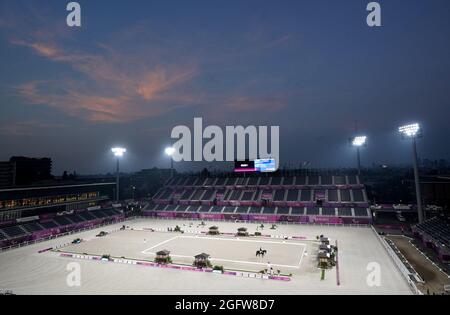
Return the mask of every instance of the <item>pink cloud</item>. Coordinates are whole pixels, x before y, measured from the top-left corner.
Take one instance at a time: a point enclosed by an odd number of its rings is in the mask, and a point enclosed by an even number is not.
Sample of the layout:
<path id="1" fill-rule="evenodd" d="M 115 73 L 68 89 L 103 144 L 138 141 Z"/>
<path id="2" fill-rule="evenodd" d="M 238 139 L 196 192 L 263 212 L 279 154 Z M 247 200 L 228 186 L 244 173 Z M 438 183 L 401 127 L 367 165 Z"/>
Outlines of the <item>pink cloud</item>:
<path id="1" fill-rule="evenodd" d="M 61 81 L 28 82 L 17 87 L 17 91 L 31 103 L 50 106 L 62 111 L 69 115 L 93 122 L 127 122 L 146 117 L 152 117 L 166 113 L 179 107 L 174 101 L 190 103 L 194 97 L 185 94 L 180 87 L 188 83 L 196 75 L 197 71 L 193 66 L 183 66 L 158 64 L 152 69 L 141 68 L 133 71 L 128 65 L 132 63 L 131 57 L 121 55 L 110 49 L 104 54 L 91 54 L 76 52 L 66 52 L 53 43 L 13 40 L 13 44 L 27 47 L 37 54 L 51 61 L 65 64 L 73 70 L 85 76 L 89 81 L 75 81 L 69 78 Z"/>

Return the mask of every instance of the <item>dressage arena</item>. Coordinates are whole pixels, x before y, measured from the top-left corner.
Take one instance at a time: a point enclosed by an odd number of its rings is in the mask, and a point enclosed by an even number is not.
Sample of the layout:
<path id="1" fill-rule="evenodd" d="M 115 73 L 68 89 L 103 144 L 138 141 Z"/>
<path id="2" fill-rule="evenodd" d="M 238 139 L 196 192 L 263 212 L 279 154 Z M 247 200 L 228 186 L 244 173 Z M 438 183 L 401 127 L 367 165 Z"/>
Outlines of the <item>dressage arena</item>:
<path id="1" fill-rule="evenodd" d="M 208 253 L 211 257 L 212 265 L 223 265 L 225 269 L 258 272 L 266 268 L 269 262 L 272 267 L 287 273 L 298 273 L 302 265 L 303 258 L 308 255 L 308 249 L 312 254 L 315 242 L 288 241 L 272 239 L 224 237 L 200 235 L 186 235 L 178 233 L 172 233 L 141 231 L 120 231 L 103 238 L 99 238 L 83 243 L 62 248 L 61 251 L 70 253 L 94 255 L 99 256 L 106 254 L 119 258 L 124 256 L 128 259 L 153 261 L 156 256 L 156 252 L 163 250 L 169 250 L 174 264 L 192 265 L 195 255 L 202 253 Z M 264 257 L 256 257 L 256 251 L 261 248 L 268 251 Z"/>
<path id="2" fill-rule="evenodd" d="M 262 231 L 256 223 L 209 222 L 204 226 L 200 226 L 198 221 L 138 219 L 89 231 L 6 252 L 0 254 L 0 290 L 10 290 L 17 294 L 171 294 L 175 295 L 192 294 L 248 294 L 252 295 L 269 294 L 411 294 L 409 287 L 371 229 L 366 227 L 352 227 L 308 225 L 279 225 L 273 231 L 267 223 Z M 169 250 L 174 264 L 191 266 L 195 255 L 202 253 L 210 254 L 212 265 L 221 265 L 227 270 L 237 270 L 249 272 L 258 272 L 267 268 L 269 262 L 275 271 L 285 275 L 292 275 L 291 281 L 281 281 L 245 278 L 209 273 L 202 273 L 180 270 L 61 257 L 62 253 L 72 253 L 76 255 L 108 255 L 112 257 L 151 262 L 155 257 L 155 253 L 162 250 Z M 317 266 L 318 244 L 315 237 L 322 234 L 329 237 L 332 243 L 338 242 L 338 267 L 327 271 L 325 279 L 321 281 L 321 273 Z M 234 234 L 240 227 L 246 227 L 251 235 L 257 231 L 273 237 L 235 237 L 231 235 L 211 236 L 205 234 L 212 225 L 218 226 L 221 233 Z M 367 284 L 368 266 L 373 263 L 380 264 L 381 286 L 371 286 Z M 67 284 L 70 263 L 80 264 L 81 286 L 73 288 Z M 168 227 L 172 229 L 177 225 L 186 233 L 167 232 Z M 268 251 L 264 257 L 256 257 L 256 251 L 261 248 Z M 95 237 L 101 231 L 110 232 L 106 237 Z M 83 239 L 83 243 L 75 245 L 70 243 L 77 238 Z M 38 252 L 53 246 L 57 251 Z M 119 230 L 124 223 L 128 228 L 124 231 Z"/>

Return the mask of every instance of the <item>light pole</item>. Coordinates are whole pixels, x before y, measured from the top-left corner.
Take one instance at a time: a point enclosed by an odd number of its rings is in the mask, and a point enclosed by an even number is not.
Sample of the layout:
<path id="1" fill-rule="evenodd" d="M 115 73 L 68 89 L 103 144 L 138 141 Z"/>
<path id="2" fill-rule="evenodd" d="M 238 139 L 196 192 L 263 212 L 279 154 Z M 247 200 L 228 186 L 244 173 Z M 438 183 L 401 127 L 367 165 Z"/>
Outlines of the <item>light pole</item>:
<path id="1" fill-rule="evenodd" d="M 357 159 L 358 171 L 358 175 L 361 175 L 361 161 L 360 152 L 360 148 L 366 144 L 367 138 L 366 136 L 357 136 L 353 138 L 351 142 L 352 142 L 352 146 L 356 147 L 357 151 Z"/>
<path id="2" fill-rule="evenodd" d="M 165 149 L 165 153 L 168 157 L 169 156 L 171 163 L 171 178 L 173 178 L 174 174 L 173 156 L 174 152 L 175 154 L 175 149 L 173 147 L 169 147 Z"/>
<path id="3" fill-rule="evenodd" d="M 116 158 L 117 162 L 116 167 L 116 202 L 118 203 L 120 199 L 119 185 L 119 181 L 120 163 L 120 158 L 125 154 L 127 150 L 125 148 L 115 147 L 116 148 L 112 148 L 111 150 Z"/>
<path id="4" fill-rule="evenodd" d="M 415 183 L 416 196 L 418 212 L 419 223 L 422 223 L 424 220 L 424 215 L 423 211 L 422 202 L 419 171 L 418 164 L 418 158 L 416 140 L 417 138 L 422 136 L 421 131 L 420 125 L 417 123 L 413 123 L 415 124 L 406 125 L 399 128 L 399 132 L 401 133 L 403 137 L 407 138 L 411 138 L 412 142 L 413 150 L 413 163 Z"/>

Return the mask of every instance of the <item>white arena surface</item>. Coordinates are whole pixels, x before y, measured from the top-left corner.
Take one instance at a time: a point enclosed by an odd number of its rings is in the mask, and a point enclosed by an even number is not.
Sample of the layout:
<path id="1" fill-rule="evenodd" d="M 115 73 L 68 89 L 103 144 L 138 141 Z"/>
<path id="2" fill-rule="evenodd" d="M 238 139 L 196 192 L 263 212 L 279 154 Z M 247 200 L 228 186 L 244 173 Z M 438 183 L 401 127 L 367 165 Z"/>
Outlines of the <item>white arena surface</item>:
<path id="1" fill-rule="evenodd" d="M 238 294 L 254 295 L 327 294 L 412 294 L 407 283 L 371 229 L 367 227 L 354 227 L 307 225 L 278 225 L 274 231 L 268 223 L 260 233 L 278 236 L 270 238 L 256 237 L 208 236 L 200 232 L 207 232 L 210 226 L 217 225 L 221 233 L 236 233 L 238 228 L 245 226 L 252 235 L 260 225 L 253 223 L 211 222 L 205 221 L 206 226 L 200 226 L 198 221 L 136 219 L 121 223 L 5 252 L 0 254 L 0 291 L 9 290 L 16 294 L 126 294 L 215 295 Z M 292 275 L 291 281 L 266 280 L 199 272 L 61 257 L 61 253 L 100 255 L 144 261 L 154 261 L 156 251 L 169 250 L 174 264 L 192 265 L 195 255 L 205 252 L 211 255 L 212 265 L 222 265 L 227 270 L 257 272 L 267 268 L 269 262 L 274 269 L 285 275 Z M 327 270 L 325 279 L 321 281 L 321 272 L 317 267 L 316 253 L 319 247 L 315 237 L 322 234 L 330 238 L 332 244 L 338 243 L 338 269 Z M 73 270 L 71 263 L 80 264 L 81 286 L 69 286 L 67 280 Z M 373 271 L 369 267 L 377 262 L 381 273 L 381 285 L 369 285 L 367 280 Z M 268 251 L 264 258 L 256 257 L 256 251 L 261 248 Z M 177 224 L 185 233 L 166 232 L 168 228 L 174 228 Z M 53 251 L 37 253 L 49 247 L 58 247 L 59 252 Z M 95 237 L 100 231 L 113 232 L 105 237 Z M 77 237 L 84 241 L 77 245 L 70 244 Z M 283 240 L 282 236 L 289 237 L 296 236 L 302 238 Z M 123 224 L 130 228 L 124 231 L 118 231 Z"/>

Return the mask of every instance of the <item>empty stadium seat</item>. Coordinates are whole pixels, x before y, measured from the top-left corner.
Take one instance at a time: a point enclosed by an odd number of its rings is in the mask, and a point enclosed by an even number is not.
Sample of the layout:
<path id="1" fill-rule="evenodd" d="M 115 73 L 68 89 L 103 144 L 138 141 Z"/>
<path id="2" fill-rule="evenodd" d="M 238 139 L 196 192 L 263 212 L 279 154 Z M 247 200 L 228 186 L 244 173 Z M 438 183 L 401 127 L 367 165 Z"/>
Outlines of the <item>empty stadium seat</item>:
<path id="1" fill-rule="evenodd" d="M 247 214 L 249 210 L 249 207 L 238 207 L 236 211 L 236 213 L 243 214 Z"/>
<path id="2" fill-rule="evenodd" d="M 194 186 L 196 186 L 203 187 L 205 182 L 208 180 L 205 178 L 199 178 L 196 182 L 195 180 Z"/>
<path id="3" fill-rule="evenodd" d="M 275 186 L 280 185 L 281 185 L 281 183 L 282 177 L 273 177 L 271 183 L 271 185 Z"/>
<path id="4" fill-rule="evenodd" d="M 295 178 L 295 185 L 306 185 L 307 181 L 307 177 L 305 176 L 299 176 Z"/>
<path id="5" fill-rule="evenodd" d="M 58 223 L 58 225 L 63 226 L 74 224 L 66 218 L 67 217 L 60 217 L 56 217 L 55 216 L 54 221 Z"/>
<path id="6" fill-rule="evenodd" d="M 358 176 L 351 175 L 353 176 L 348 176 L 348 184 L 351 185 L 357 185 L 359 183 L 358 178 Z"/>
<path id="7" fill-rule="evenodd" d="M 291 215 L 304 215 L 304 208 L 302 207 L 293 207 L 291 211 Z"/>
<path id="8" fill-rule="evenodd" d="M 230 207 L 225 207 L 223 211 L 225 213 L 234 213 L 236 209 L 236 207 L 228 206 Z M 245 208 L 244 206 L 243 208 Z"/>
<path id="9" fill-rule="evenodd" d="M 176 183 L 177 186 L 181 186 L 185 185 L 185 184 L 187 180 L 187 178 L 182 178 L 184 177 L 180 178 L 179 179 Z"/>
<path id="10" fill-rule="evenodd" d="M 87 221 L 93 220 L 97 218 L 93 216 L 90 212 L 86 211 L 84 212 L 82 212 L 78 213 L 78 215 Z"/>
<path id="11" fill-rule="evenodd" d="M 256 186 L 258 184 L 259 180 L 259 178 L 257 177 L 251 177 L 248 182 L 247 185 L 250 186 Z"/>
<path id="12" fill-rule="evenodd" d="M 359 189 L 358 190 L 354 190 L 352 191 L 353 193 L 353 201 L 356 202 L 365 202 L 365 200 L 363 190 Z"/>
<path id="13" fill-rule="evenodd" d="M 283 181 L 283 185 L 287 185 L 287 186 L 295 184 L 294 183 L 294 178 L 292 177 L 284 177 Z"/>
<path id="14" fill-rule="evenodd" d="M 242 193 L 242 191 L 238 190 L 234 190 L 236 191 L 233 191 L 228 200 L 232 201 L 236 201 L 240 200 L 240 197 Z"/>
<path id="15" fill-rule="evenodd" d="M 438 242 L 446 246 L 450 245 L 450 224 L 444 220 L 437 217 L 427 220 L 420 224 L 416 225 L 416 229 L 424 232 L 433 238 Z"/>
<path id="16" fill-rule="evenodd" d="M 55 221 L 51 220 L 50 221 L 42 222 L 40 222 L 40 225 L 44 227 L 45 229 L 49 229 L 56 228 L 59 226 Z"/>
<path id="17" fill-rule="evenodd" d="M 301 190 L 300 199 L 300 201 L 306 202 L 308 201 L 312 201 L 312 191 L 308 189 L 306 190 Z"/>
<path id="18" fill-rule="evenodd" d="M 213 206 L 210 211 L 212 213 L 221 213 L 224 207 L 220 206 Z"/>
<path id="19" fill-rule="evenodd" d="M 211 206 L 200 206 L 198 210 L 198 212 L 201 212 L 206 213 L 210 211 L 211 210 Z"/>
<path id="20" fill-rule="evenodd" d="M 97 211 L 92 211 L 91 214 L 92 214 L 96 217 L 100 219 L 107 217 L 107 215 L 101 210 L 95 210 Z"/>
<path id="21" fill-rule="evenodd" d="M 282 215 L 288 215 L 290 212 L 290 207 L 278 207 L 277 212 L 277 214 Z"/>
<path id="22" fill-rule="evenodd" d="M 332 185 L 333 183 L 333 177 L 331 176 L 321 176 L 321 185 Z"/>
<path id="23" fill-rule="evenodd" d="M 197 181 L 197 178 L 195 177 L 189 177 L 183 185 L 186 186 L 193 186 L 196 181 Z"/>
<path id="24" fill-rule="evenodd" d="M 65 217 L 67 218 L 67 219 L 74 223 L 81 223 L 85 221 L 84 219 L 76 214 L 71 215 Z"/>
<path id="25" fill-rule="evenodd" d="M 205 181 L 204 186 L 213 186 L 216 181 L 216 178 L 209 178 Z"/>
<path id="26" fill-rule="evenodd" d="M 289 191 L 288 189 L 287 199 L 285 199 L 289 202 L 294 202 L 298 201 L 299 197 L 299 190 L 295 189 L 290 189 Z"/>
<path id="27" fill-rule="evenodd" d="M 263 212 L 263 214 L 275 214 L 275 210 L 277 210 L 273 207 L 264 207 Z"/>
<path id="28" fill-rule="evenodd" d="M 117 211 L 116 213 L 115 209 L 109 208 L 111 209 L 104 209 L 102 210 L 106 215 L 110 217 L 111 216 L 117 215 Z"/>
<path id="29" fill-rule="evenodd" d="M 328 198 L 327 200 L 331 202 L 338 202 L 339 200 L 338 195 L 338 191 L 335 189 L 332 189 L 328 190 Z"/>
<path id="30" fill-rule="evenodd" d="M 352 209 L 348 208 L 338 208 L 338 216 L 341 217 L 351 217 L 352 215 Z"/>
<path id="31" fill-rule="evenodd" d="M 187 210 L 187 212 L 193 212 L 191 213 L 195 212 L 199 212 L 198 211 L 200 207 L 198 206 L 190 206 Z"/>
<path id="32" fill-rule="evenodd" d="M 346 177 L 344 176 L 333 176 L 334 185 L 345 185 L 347 184 Z"/>
<path id="33" fill-rule="evenodd" d="M 335 208 L 322 208 L 322 215 L 327 216 L 334 216 L 336 215 L 336 211 Z"/>
<path id="34" fill-rule="evenodd" d="M 179 206 L 175 205 L 168 205 L 165 209 L 165 211 L 176 211 L 176 208 Z"/>
<path id="35" fill-rule="evenodd" d="M 319 215 L 320 213 L 320 209 L 317 207 L 308 207 L 307 210 L 306 214 L 309 215 Z"/>
<path id="36" fill-rule="evenodd" d="M 351 199 L 350 190 L 340 190 L 341 202 L 351 202 Z"/>
<path id="37" fill-rule="evenodd" d="M 260 214 L 262 210 L 262 208 L 260 207 L 251 207 L 248 213 L 253 214 Z"/>
<path id="38" fill-rule="evenodd" d="M 253 197 L 253 201 L 257 201 L 261 200 L 261 197 L 262 191 L 258 190 Z"/>
<path id="39" fill-rule="evenodd" d="M 215 191 L 210 189 L 208 190 L 206 190 L 206 191 L 202 197 L 201 200 L 204 201 L 209 201 L 213 199 Z"/>
<path id="40" fill-rule="evenodd" d="M 365 208 L 355 208 L 354 210 L 356 218 L 357 217 L 367 217 L 368 215 L 368 210 Z"/>
<path id="41" fill-rule="evenodd" d="M 188 189 L 190 190 L 185 190 L 182 194 L 180 200 L 190 200 L 190 197 L 194 194 L 194 190 Z"/>
<path id="42" fill-rule="evenodd" d="M 216 181 L 215 185 L 218 186 L 224 186 L 227 179 L 228 178 L 220 178 Z"/>
<path id="43" fill-rule="evenodd" d="M 29 223 L 21 225 L 22 229 L 24 229 L 26 232 L 31 233 L 42 231 L 44 228 L 39 224 L 35 222 L 31 222 L 33 223 Z"/>
<path id="44" fill-rule="evenodd" d="M 311 176 L 309 176 L 308 179 L 308 185 L 319 185 L 320 183 L 320 177 L 315 175 Z"/>
<path id="45" fill-rule="evenodd" d="M 2 228 L 2 233 L 9 237 L 10 238 L 14 238 L 26 236 L 27 234 L 21 227 L 17 226 L 9 226 L 11 227 L 6 227 Z"/>
<path id="46" fill-rule="evenodd" d="M 275 193 L 273 200 L 276 201 L 284 201 L 285 199 L 285 195 L 286 191 L 284 190 L 276 190 Z"/>
<path id="47" fill-rule="evenodd" d="M 162 204 L 158 204 L 155 209 L 155 211 L 164 211 L 167 206 L 168 205 Z M 98 218 L 98 217 L 94 212 L 96 211 L 92 211 L 91 213 Z"/>
<path id="48" fill-rule="evenodd" d="M 188 206 L 184 205 L 181 205 L 177 207 L 176 211 L 179 212 L 185 212 L 187 210 Z"/>
<path id="49" fill-rule="evenodd" d="M 251 201 L 253 198 L 254 193 L 255 195 L 255 191 L 244 191 L 244 192 L 241 198 L 241 201 Z"/>
<path id="50" fill-rule="evenodd" d="M 169 200 L 171 197 L 173 193 L 174 192 L 170 189 L 166 189 L 161 195 L 158 199 L 163 200 Z"/>

